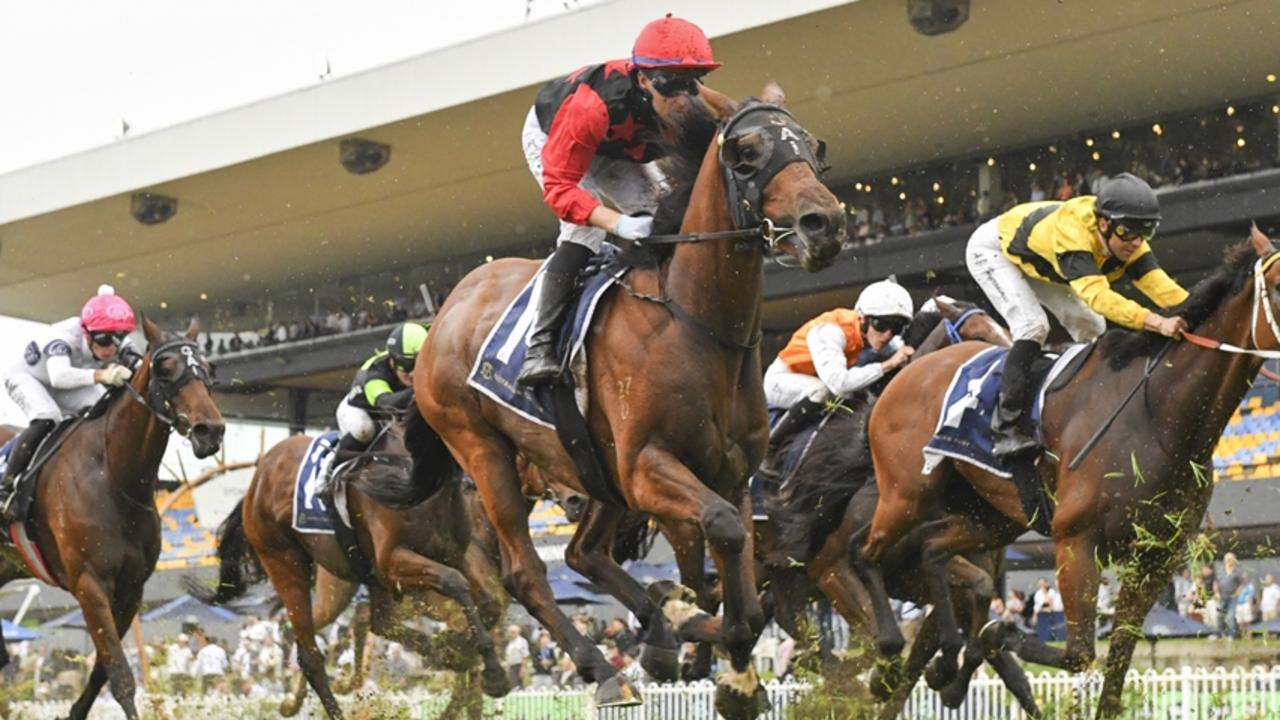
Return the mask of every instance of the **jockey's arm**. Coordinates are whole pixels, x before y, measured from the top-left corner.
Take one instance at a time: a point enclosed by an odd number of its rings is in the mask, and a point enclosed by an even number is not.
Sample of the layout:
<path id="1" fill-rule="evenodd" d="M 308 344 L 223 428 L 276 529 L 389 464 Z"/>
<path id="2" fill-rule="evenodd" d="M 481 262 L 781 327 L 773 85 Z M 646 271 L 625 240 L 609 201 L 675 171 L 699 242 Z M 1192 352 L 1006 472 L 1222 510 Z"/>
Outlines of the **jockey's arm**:
<path id="1" fill-rule="evenodd" d="M 46 361 L 46 368 L 52 388 L 60 390 L 74 389 L 94 385 L 97 381 L 97 372 L 93 369 L 77 368 L 72 366 L 69 354 L 49 354 Z"/>
<path id="2" fill-rule="evenodd" d="M 1145 246 L 1138 251 L 1135 258 L 1126 269 L 1126 274 L 1133 279 L 1134 286 L 1158 306 L 1162 308 L 1173 307 L 1183 302 L 1188 297 L 1188 292 L 1162 269 L 1149 249 Z"/>
<path id="3" fill-rule="evenodd" d="M 1115 324 L 1133 330 L 1143 330 L 1146 317 L 1152 313 L 1141 305 L 1129 299 L 1112 289 L 1106 277 L 1095 270 L 1095 274 L 1081 275 L 1070 280 L 1070 286 L 1081 299 L 1093 310 Z"/>
<path id="4" fill-rule="evenodd" d="M 886 372 L 885 363 L 872 363 L 858 367 L 847 367 L 844 350 L 846 341 L 845 333 L 838 325 L 824 323 L 815 326 L 807 332 L 806 339 L 814 367 L 818 377 L 827 387 L 833 395 L 842 396 L 861 390 L 871 385 L 884 376 Z"/>
<path id="5" fill-rule="evenodd" d="M 579 185 L 589 170 L 597 150 L 609 127 L 608 111 L 603 101 L 584 84 L 562 104 L 553 121 L 542 151 L 544 200 L 560 220 L 578 225 L 589 225 L 612 231 L 618 214 L 606 208 L 607 212 L 598 212 L 602 204 Z"/>

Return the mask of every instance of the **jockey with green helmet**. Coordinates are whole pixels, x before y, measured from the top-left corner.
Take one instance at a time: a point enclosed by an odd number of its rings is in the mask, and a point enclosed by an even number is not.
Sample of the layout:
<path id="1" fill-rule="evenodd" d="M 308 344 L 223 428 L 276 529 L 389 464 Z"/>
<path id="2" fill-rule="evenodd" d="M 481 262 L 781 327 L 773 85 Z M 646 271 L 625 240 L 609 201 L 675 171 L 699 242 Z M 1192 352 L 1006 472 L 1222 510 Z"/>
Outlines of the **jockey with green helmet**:
<path id="1" fill-rule="evenodd" d="M 653 163 L 662 153 L 657 140 L 663 120 L 698 93 L 702 77 L 717 66 L 707 37 L 697 25 L 669 15 L 647 24 L 634 42 L 631 57 L 585 67 L 545 85 L 527 116 L 522 139 L 528 166 L 542 189 L 544 200 L 561 221 L 557 248 L 538 279 L 536 315 L 529 332 L 527 356 L 517 381 L 525 385 L 542 385 L 554 380 L 561 367 L 555 348 L 555 336 L 580 271 L 601 248 L 609 233 L 631 241 L 648 237 L 664 179 Z M 601 204 L 601 198 L 610 200 L 618 211 Z"/>
<path id="2" fill-rule="evenodd" d="M 427 328 L 417 322 L 405 322 L 393 330 L 388 336 L 385 347 L 365 361 L 355 376 L 351 390 L 337 408 L 336 416 L 338 428 L 342 434 L 338 447 L 339 456 L 345 451 L 348 455 L 364 451 L 376 437 L 379 429 L 374 414 L 389 415 L 406 409 L 413 400 L 412 375 L 418 355 L 427 337 Z"/>
<path id="3" fill-rule="evenodd" d="M 9 396 L 28 418 L 29 425 L 18 438 L 11 453 L 0 489 L 6 520 L 15 520 L 8 516 L 8 501 L 17 478 L 22 474 L 43 438 L 62 418 L 93 406 L 106 391 L 105 386 L 120 387 L 132 377 L 132 367 L 139 355 L 128 342 L 128 335 L 135 330 L 135 311 L 108 285 L 104 285 L 84 305 L 79 315 L 56 323 L 41 331 L 24 347 L 23 356 L 10 365 L 4 384 Z"/>
<path id="4" fill-rule="evenodd" d="M 1006 359 L 997 407 L 992 422 L 996 455 L 1014 460 L 1032 458 L 1040 451 L 1029 418 L 1036 389 L 1030 368 L 1050 330 L 1046 309 L 1054 315 L 1077 343 L 1091 341 L 1104 331 L 1108 320 L 1119 326 L 1179 338 L 1187 326 L 1183 318 L 1155 313 L 1112 289 L 1111 284 L 1124 276 L 1159 308 L 1171 308 L 1186 299 L 1188 293 L 1160 267 L 1149 243 L 1161 218 L 1158 197 L 1146 182 L 1126 172 L 1104 181 L 1097 196 L 1083 196 L 1062 202 L 1037 202 L 1021 204 L 976 228 L 966 248 L 966 264 L 971 274 L 1009 326 L 1014 343 Z"/>

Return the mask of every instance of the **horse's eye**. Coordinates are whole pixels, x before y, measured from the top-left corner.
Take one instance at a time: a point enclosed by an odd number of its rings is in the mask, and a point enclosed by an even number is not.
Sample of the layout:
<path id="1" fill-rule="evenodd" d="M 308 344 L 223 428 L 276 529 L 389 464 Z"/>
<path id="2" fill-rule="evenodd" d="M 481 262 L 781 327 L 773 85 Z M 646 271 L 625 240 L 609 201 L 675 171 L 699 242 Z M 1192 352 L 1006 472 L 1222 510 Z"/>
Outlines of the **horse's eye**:
<path id="1" fill-rule="evenodd" d="M 753 161 L 758 158 L 758 153 L 756 149 L 749 145 L 740 145 L 738 150 L 739 158 L 743 161 L 748 163 Z"/>

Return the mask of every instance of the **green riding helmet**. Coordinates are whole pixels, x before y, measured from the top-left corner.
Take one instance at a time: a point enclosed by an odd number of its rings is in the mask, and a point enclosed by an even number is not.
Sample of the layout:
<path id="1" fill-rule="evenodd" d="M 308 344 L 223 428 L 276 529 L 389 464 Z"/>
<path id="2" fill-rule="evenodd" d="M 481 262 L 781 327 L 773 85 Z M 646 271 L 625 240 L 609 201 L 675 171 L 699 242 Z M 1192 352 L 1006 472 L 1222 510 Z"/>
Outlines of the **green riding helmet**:
<path id="1" fill-rule="evenodd" d="M 387 338 L 386 348 L 393 365 L 404 372 L 412 372 L 418 355 L 427 337 L 428 332 L 426 327 L 416 322 L 405 322 L 393 330 Z"/>

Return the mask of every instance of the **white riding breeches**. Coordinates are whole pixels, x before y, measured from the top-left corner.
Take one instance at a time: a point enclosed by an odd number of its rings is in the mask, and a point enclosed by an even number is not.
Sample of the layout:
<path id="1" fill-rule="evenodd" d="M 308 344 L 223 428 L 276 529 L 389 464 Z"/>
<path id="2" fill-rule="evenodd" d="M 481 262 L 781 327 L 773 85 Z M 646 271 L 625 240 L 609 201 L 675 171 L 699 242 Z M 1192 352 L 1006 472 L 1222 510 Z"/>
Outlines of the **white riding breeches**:
<path id="1" fill-rule="evenodd" d="M 344 434 L 348 434 L 363 443 L 369 443 L 374 439 L 377 431 L 377 424 L 367 410 L 355 406 L 349 403 L 349 397 L 341 402 L 336 411 L 336 419 L 339 430 Z"/>
<path id="2" fill-rule="evenodd" d="M 825 383 L 816 376 L 791 371 L 781 359 L 775 359 L 766 372 L 764 378 L 764 388 L 767 405 L 771 408 L 788 409 L 801 400 L 806 398 L 814 402 L 822 402 L 832 395 Z"/>
<path id="3" fill-rule="evenodd" d="M 74 414 L 95 404 L 106 391 L 101 385 L 92 385 L 63 390 L 50 389 L 38 379 L 29 374 L 17 372 L 9 375 L 5 380 L 5 388 L 10 397 L 26 416 L 29 421 L 39 419 L 59 421 L 66 415 Z"/>
<path id="4" fill-rule="evenodd" d="M 621 213 L 654 212 L 665 189 L 665 182 L 661 172 L 654 163 L 638 163 L 597 156 L 579 185 L 598 199 L 608 199 Z M 548 136 L 541 129 L 535 109 L 530 108 L 522 133 L 522 145 L 529 168 L 541 188 L 543 184 L 542 151 Z M 556 244 L 568 242 L 588 247 L 594 252 L 599 252 L 608 234 L 603 229 L 560 221 L 560 232 Z"/>
<path id="5" fill-rule="evenodd" d="M 1076 342 L 1089 342 L 1106 330 L 1106 320 L 1093 310 L 1069 287 L 1028 278 L 1002 251 L 997 226 L 997 219 L 993 219 L 979 226 L 972 235 L 966 247 L 966 265 L 971 275 L 1006 322 L 1014 340 L 1033 340 L 1042 345 L 1051 330 L 1046 310 L 1059 320 Z"/>

